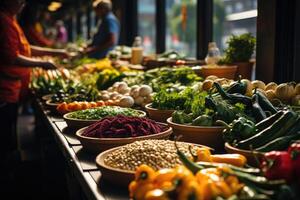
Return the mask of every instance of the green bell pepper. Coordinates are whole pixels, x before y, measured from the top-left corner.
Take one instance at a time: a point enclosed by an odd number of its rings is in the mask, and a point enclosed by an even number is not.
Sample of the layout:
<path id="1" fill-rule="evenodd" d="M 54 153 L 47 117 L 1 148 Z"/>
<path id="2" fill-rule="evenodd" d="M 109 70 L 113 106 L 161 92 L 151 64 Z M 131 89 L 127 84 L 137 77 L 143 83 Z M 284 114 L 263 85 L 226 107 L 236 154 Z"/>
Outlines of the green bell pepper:
<path id="1" fill-rule="evenodd" d="M 199 116 L 192 121 L 192 125 L 199 126 L 212 126 L 213 122 L 213 120 L 211 116 L 207 115 L 201 115 Z"/>

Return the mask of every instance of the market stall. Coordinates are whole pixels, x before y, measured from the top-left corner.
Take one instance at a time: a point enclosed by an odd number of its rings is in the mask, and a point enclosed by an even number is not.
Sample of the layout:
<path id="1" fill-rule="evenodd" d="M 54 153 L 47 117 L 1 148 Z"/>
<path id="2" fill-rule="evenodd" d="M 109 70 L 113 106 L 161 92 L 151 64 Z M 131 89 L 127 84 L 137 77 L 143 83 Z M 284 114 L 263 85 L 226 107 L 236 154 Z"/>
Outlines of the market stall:
<path id="1" fill-rule="evenodd" d="M 73 171 L 80 186 L 89 199 L 157 199 L 189 199 L 192 195 L 194 199 L 213 199 L 217 197 L 221 199 L 281 199 L 287 194 L 291 199 L 298 195 L 296 190 L 299 179 L 298 170 L 298 141 L 300 137 L 299 108 L 299 83 L 265 83 L 259 80 L 251 81 L 240 77 L 236 80 L 209 75 L 205 78 L 198 75 L 197 69 L 179 64 L 175 67 L 164 67 L 143 71 L 130 68 L 130 64 L 119 66 L 118 62 L 107 59 L 96 61 L 80 59 L 76 67 L 74 63 L 63 63 L 73 67 L 60 70 L 48 71 L 37 69 L 33 72 L 31 87 L 35 98 L 37 115 L 42 117 L 43 124 L 49 129 L 58 146 L 63 154 L 69 169 Z"/>

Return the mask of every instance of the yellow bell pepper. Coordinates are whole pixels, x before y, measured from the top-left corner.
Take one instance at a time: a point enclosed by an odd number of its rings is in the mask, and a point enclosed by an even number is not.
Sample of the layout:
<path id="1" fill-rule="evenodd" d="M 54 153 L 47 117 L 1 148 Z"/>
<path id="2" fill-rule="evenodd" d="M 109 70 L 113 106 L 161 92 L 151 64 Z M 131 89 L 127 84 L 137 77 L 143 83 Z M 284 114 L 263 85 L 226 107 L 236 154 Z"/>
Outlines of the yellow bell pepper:
<path id="1" fill-rule="evenodd" d="M 247 161 L 246 157 L 240 154 L 215 154 L 210 156 L 212 162 L 221 163 L 225 163 L 233 165 L 240 167 L 243 167 L 246 163 Z"/>
<path id="2" fill-rule="evenodd" d="M 156 173 L 152 168 L 148 166 L 143 164 L 144 165 L 139 166 L 136 171 L 135 176 L 135 181 L 139 183 L 149 183 L 153 181 L 156 175 Z"/>
<path id="3" fill-rule="evenodd" d="M 204 147 L 200 147 L 202 148 L 197 149 L 197 161 L 211 162 L 211 153 L 209 149 Z"/>

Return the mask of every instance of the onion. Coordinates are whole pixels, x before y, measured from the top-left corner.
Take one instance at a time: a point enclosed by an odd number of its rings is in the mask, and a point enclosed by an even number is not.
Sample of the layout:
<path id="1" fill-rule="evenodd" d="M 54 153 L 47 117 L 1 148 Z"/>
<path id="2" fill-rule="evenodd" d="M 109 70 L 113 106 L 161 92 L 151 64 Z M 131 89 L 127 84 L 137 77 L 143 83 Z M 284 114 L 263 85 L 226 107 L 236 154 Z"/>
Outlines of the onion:
<path id="1" fill-rule="evenodd" d="M 122 107 L 132 107 L 134 104 L 134 99 L 130 96 L 123 96 L 119 101 L 118 105 Z"/>
<path id="2" fill-rule="evenodd" d="M 259 88 L 263 90 L 265 90 L 265 86 L 266 87 L 264 82 L 259 80 L 255 80 L 251 82 L 253 83 L 252 84 L 253 88 Z"/>
<path id="3" fill-rule="evenodd" d="M 107 94 L 103 95 L 102 94 L 101 99 L 104 101 L 106 101 L 110 99 L 110 96 Z"/>
<path id="4" fill-rule="evenodd" d="M 127 91 L 128 89 L 129 91 L 128 86 L 125 82 L 120 82 L 117 88 L 117 90 L 120 94 L 121 93 L 125 90 Z"/>
<path id="5" fill-rule="evenodd" d="M 146 96 L 150 95 L 152 92 L 153 91 L 151 87 L 147 85 L 142 85 L 139 89 L 139 96 L 145 97 Z"/>
<path id="6" fill-rule="evenodd" d="M 279 85 L 278 85 L 275 91 L 276 96 L 280 99 L 285 101 L 289 101 L 291 98 L 295 96 L 295 90 L 293 85 L 289 83 L 283 83 Z"/>
<path id="7" fill-rule="evenodd" d="M 274 92 L 277 87 L 277 84 L 275 82 L 271 82 L 267 84 L 265 88 L 266 92 L 268 90 L 274 90 Z"/>
<path id="8" fill-rule="evenodd" d="M 271 90 L 267 90 L 266 93 L 266 95 L 269 100 L 271 100 L 275 98 L 276 98 L 276 96 L 275 91 L 270 89 Z"/>

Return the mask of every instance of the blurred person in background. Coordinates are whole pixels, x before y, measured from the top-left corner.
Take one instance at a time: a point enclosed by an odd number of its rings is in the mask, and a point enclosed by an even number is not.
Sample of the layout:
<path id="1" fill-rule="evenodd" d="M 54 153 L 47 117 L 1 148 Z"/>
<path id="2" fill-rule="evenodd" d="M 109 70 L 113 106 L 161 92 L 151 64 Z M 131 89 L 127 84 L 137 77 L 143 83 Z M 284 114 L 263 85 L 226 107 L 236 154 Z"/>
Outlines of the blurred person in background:
<path id="1" fill-rule="evenodd" d="M 119 22 L 115 15 L 112 12 L 112 4 L 110 0 L 95 0 L 93 3 L 93 7 L 95 12 L 97 16 L 101 21 L 101 22 L 98 26 L 97 32 L 95 34 L 92 39 L 92 41 L 90 45 L 85 49 L 84 53 L 86 53 L 89 57 L 99 59 L 106 57 L 109 51 L 113 50 L 116 45 L 117 45 L 119 37 L 120 27 Z"/>
<path id="2" fill-rule="evenodd" d="M 55 45 L 61 47 L 65 45 L 68 41 L 68 33 L 66 27 L 64 26 L 64 22 L 61 20 L 57 20 L 59 21 L 56 21 L 55 25 L 57 30 L 56 41 L 57 44 Z"/>
<path id="3" fill-rule="evenodd" d="M 53 40 L 49 39 L 44 35 L 42 26 L 39 21 L 40 15 L 39 7 L 37 5 L 33 5 L 27 4 L 24 8 L 20 15 L 19 20 L 19 22 L 22 28 L 27 39 L 31 45 L 35 45 L 43 47 L 53 47 L 55 42 Z"/>
<path id="4" fill-rule="evenodd" d="M 21 160 L 17 145 L 16 125 L 18 113 L 18 106 L 20 99 L 21 90 L 28 88 L 31 69 L 33 67 L 41 67 L 45 69 L 56 69 L 56 65 L 50 62 L 31 58 L 31 56 L 41 56 L 46 55 L 67 57 L 69 54 L 62 50 L 55 50 L 47 48 L 43 48 L 30 45 L 16 19 L 17 14 L 20 13 L 26 2 L 23 0 L 1 0 L 0 3 L 0 117 L 1 127 L 0 150 L 0 174 L 3 181 L 11 181 L 8 175 L 13 173 L 13 163 L 18 162 Z"/>

